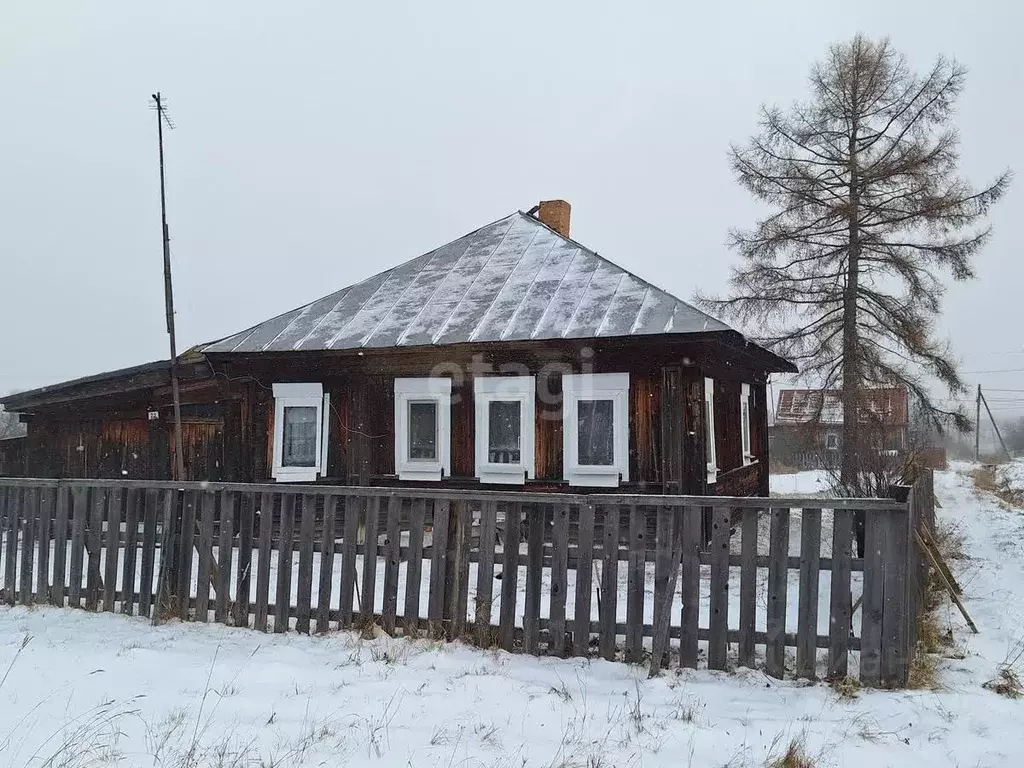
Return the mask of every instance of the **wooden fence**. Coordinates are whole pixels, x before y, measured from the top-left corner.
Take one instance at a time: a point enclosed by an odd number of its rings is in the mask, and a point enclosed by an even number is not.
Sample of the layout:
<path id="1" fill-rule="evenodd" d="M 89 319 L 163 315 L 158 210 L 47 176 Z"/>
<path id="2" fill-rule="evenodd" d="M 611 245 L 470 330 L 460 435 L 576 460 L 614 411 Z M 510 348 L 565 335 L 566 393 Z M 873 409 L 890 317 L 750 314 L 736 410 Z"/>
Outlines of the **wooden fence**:
<path id="1" fill-rule="evenodd" d="M 834 677 L 855 674 L 867 685 L 904 685 L 916 644 L 916 617 L 927 569 L 912 537 L 917 521 L 934 516 L 929 472 L 902 499 L 742 498 L 466 492 L 439 489 L 299 486 L 124 481 L 0 479 L 0 572 L 6 604 L 44 603 L 167 619 L 172 616 L 276 632 L 378 627 L 390 634 L 452 638 L 539 655 L 591 655 L 651 664 L 652 672 L 669 664 L 715 668 L 762 665 L 771 676 Z M 856 521 L 864 520 L 866 553 L 854 557 Z"/>

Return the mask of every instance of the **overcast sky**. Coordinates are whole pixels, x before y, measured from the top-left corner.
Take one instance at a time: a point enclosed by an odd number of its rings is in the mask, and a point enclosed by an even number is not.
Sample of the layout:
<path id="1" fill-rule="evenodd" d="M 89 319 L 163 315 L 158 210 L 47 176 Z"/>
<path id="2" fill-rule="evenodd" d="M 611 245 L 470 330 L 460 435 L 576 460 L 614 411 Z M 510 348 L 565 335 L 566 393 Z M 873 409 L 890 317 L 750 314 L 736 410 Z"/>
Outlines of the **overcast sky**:
<path id="1" fill-rule="evenodd" d="M 165 357 L 155 123 L 147 97 L 158 88 L 166 94 L 177 128 L 167 136 L 169 214 L 180 349 L 226 335 L 359 280 L 546 197 L 570 200 L 574 238 L 687 300 L 699 289 L 721 291 L 735 256 L 724 245 L 729 226 L 749 226 L 758 211 L 727 169 L 726 150 L 755 131 L 758 105 L 803 98 L 809 65 L 831 44 L 859 32 L 890 37 L 916 68 L 927 69 L 939 53 L 955 56 L 971 70 L 959 111 L 965 172 L 979 185 L 1007 167 L 1024 171 L 1024 68 L 1019 47 L 1024 11 L 1015 2 L 736 2 L 715 4 L 614 2 L 243 3 L 5 2 L 0 9 L 0 255 L 0 390 L 24 389 Z M 1021 370 L 965 376 L 990 388 L 1024 389 L 1024 234 L 1020 231 L 1024 177 L 992 215 L 996 236 L 978 262 L 979 280 L 950 288 L 944 325 L 969 371 Z"/>

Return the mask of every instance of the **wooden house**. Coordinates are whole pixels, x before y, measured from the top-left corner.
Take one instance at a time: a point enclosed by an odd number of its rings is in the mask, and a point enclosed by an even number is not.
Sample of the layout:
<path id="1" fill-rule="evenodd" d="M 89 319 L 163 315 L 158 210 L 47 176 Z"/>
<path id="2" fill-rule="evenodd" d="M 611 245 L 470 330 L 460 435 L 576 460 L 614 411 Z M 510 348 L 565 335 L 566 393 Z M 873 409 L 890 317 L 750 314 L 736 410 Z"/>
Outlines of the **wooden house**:
<path id="1" fill-rule="evenodd" d="M 391 269 L 226 338 L 191 349 L 179 358 L 186 480 L 377 485 L 411 484 L 556 490 L 579 487 L 647 493 L 741 495 L 768 493 L 767 375 L 796 369 L 727 326 L 569 238 L 570 206 L 564 201 L 545 201 L 528 213 L 516 212 Z M 8 396 L 2 403 L 28 423 L 23 474 L 40 477 L 171 478 L 173 455 L 170 362 L 161 361 Z"/>

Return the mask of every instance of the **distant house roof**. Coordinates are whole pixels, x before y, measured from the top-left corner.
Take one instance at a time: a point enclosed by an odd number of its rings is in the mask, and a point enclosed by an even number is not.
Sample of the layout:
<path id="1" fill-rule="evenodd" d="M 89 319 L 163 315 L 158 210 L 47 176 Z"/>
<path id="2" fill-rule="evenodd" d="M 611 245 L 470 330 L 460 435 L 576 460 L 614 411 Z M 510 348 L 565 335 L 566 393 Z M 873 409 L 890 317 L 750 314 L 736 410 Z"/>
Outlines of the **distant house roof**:
<path id="1" fill-rule="evenodd" d="M 818 423 L 828 425 L 842 425 L 844 418 L 844 413 L 841 390 L 831 389 L 784 389 L 779 392 L 778 405 L 775 416 L 775 425 Z M 887 426 L 906 426 L 909 422 L 908 393 L 906 389 L 896 387 L 871 389 L 864 392 L 866 410 L 861 419 L 865 422 L 872 415 Z"/>
<path id="2" fill-rule="evenodd" d="M 724 332 L 738 333 L 723 323 L 560 234 L 527 213 L 517 212 L 398 266 L 226 338 L 198 348 L 203 353 L 251 353 L 405 347 L 495 341 L 515 341 Z M 771 354 L 773 370 L 796 370 L 789 363 Z"/>

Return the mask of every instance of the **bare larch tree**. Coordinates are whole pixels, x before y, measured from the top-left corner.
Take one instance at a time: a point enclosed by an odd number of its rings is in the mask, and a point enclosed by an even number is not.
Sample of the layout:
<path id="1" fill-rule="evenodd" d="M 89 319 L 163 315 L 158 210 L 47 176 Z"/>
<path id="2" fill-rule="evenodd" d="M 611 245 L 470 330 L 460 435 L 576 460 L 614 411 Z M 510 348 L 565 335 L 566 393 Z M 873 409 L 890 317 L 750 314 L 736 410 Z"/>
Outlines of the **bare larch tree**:
<path id="1" fill-rule="evenodd" d="M 810 72 L 811 99 L 786 109 L 762 107 L 760 131 L 746 146 L 732 146 L 729 159 L 738 181 L 771 211 L 752 230 L 731 232 L 730 239 L 743 261 L 732 273 L 729 296 L 699 297 L 706 308 L 734 318 L 752 328 L 762 343 L 797 363 L 806 377 L 825 387 L 842 386 L 844 411 L 842 477 L 852 482 L 864 450 L 858 415 L 859 392 L 873 386 L 905 385 L 937 427 L 970 428 L 966 414 L 931 398 L 928 383 L 935 378 L 954 394 L 966 391 L 948 344 L 935 335 L 944 287 L 939 275 L 949 272 L 956 281 L 974 277 L 972 259 L 991 234 L 985 220 L 991 205 L 1004 195 L 1011 175 L 1006 171 L 983 189 L 975 189 L 959 172 L 959 135 L 951 123 L 967 72 L 957 63 L 940 57 L 926 75 L 917 74 L 887 40 L 874 41 L 860 35 L 834 47 Z"/>

